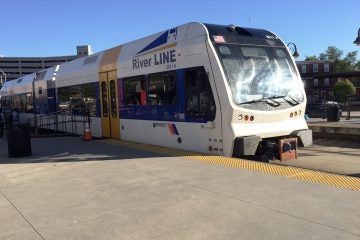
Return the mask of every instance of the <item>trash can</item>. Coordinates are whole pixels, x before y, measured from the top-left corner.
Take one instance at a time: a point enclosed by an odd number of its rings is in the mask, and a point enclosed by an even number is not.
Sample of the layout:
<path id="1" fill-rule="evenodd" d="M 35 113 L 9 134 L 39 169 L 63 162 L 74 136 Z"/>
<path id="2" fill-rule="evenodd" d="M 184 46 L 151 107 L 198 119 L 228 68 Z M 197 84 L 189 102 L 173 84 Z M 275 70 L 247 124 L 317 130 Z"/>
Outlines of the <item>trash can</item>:
<path id="1" fill-rule="evenodd" d="M 337 105 L 329 105 L 327 108 L 327 121 L 330 122 L 336 122 L 340 120 L 341 115 L 341 111 L 339 106 Z"/>
<path id="2" fill-rule="evenodd" d="M 8 156 L 11 157 L 22 157 L 31 156 L 32 154 L 31 146 L 30 133 L 29 128 L 24 126 L 18 127 L 14 126 L 14 127 L 7 128 L 7 132 L 8 152 Z"/>

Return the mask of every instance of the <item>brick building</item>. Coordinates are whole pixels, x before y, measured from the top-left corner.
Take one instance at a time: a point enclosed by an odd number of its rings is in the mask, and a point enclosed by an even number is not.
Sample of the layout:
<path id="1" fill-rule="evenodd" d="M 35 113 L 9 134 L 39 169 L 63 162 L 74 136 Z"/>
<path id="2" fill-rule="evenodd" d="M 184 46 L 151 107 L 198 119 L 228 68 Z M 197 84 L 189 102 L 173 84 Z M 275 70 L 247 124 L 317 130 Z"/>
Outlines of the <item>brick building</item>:
<path id="1" fill-rule="evenodd" d="M 351 99 L 355 101 L 360 101 L 360 71 L 342 72 L 335 72 L 334 65 L 334 61 L 297 61 L 296 63 L 303 81 L 304 83 L 305 89 L 307 96 L 309 102 L 321 102 L 325 100 L 330 101 L 335 100 L 334 96 L 333 91 L 334 86 L 338 80 L 343 79 L 348 79 L 355 85 L 357 94 Z"/>

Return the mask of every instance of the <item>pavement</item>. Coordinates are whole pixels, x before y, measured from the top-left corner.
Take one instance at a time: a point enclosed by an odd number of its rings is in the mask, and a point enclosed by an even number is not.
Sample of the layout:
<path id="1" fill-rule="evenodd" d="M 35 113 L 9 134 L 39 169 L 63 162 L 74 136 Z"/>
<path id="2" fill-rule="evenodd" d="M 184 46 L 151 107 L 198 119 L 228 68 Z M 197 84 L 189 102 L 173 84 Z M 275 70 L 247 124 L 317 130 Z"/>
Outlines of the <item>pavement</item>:
<path id="1" fill-rule="evenodd" d="M 299 159 L 287 161 L 278 161 L 280 160 L 271 161 L 271 163 L 282 165 L 314 170 L 325 172 L 351 176 L 360 178 L 360 142 L 355 142 L 347 139 L 327 138 L 315 138 L 313 145 L 308 147 L 299 149 L 298 158 Z"/>
<path id="2" fill-rule="evenodd" d="M 102 140 L 84 142 L 78 137 L 32 138 L 32 156 L 21 158 L 8 158 L 6 141 L 0 142 L 0 239 L 26 240 L 41 239 L 169 239 L 276 239 L 360 239 L 360 191 L 353 190 L 244 169 L 192 160 L 185 156 L 173 157 L 165 154 L 140 150 L 108 143 Z"/>

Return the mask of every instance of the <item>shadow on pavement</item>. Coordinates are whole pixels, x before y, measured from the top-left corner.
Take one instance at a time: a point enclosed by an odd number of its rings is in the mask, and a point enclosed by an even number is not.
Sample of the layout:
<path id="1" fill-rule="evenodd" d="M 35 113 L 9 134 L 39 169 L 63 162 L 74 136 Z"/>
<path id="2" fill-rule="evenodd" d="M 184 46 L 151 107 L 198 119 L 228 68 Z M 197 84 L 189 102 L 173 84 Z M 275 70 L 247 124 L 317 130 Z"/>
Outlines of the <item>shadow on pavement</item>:
<path id="1" fill-rule="evenodd" d="M 348 176 L 360 178 L 360 173 L 355 173 L 357 174 L 350 174 L 346 176 Z"/>
<path id="2" fill-rule="evenodd" d="M 357 142 L 349 140 L 343 139 L 325 138 L 314 138 L 313 140 L 314 144 L 324 146 L 330 146 L 346 148 L 355 148 L 360 149 L 360 142 Z"/>
<path id="3" fill-rule="evenodd" d="M 13 158 L 8 157 L 8 143 L 6 140 L 2 140 L 0 144 L 0 164 L 32 163 L 53 162 L 65 162 L 88 161 L 120 160 L 127 160 L 139 158 L 162 157 L 169 156 L 163 154 L 143 151 L 116 145 L 112 145 L 104 142 L 102 140 L 84 141 L 79 137 L 64 137 L 42 138 L 32 138 L 31 140 L 32 156 Z"/>

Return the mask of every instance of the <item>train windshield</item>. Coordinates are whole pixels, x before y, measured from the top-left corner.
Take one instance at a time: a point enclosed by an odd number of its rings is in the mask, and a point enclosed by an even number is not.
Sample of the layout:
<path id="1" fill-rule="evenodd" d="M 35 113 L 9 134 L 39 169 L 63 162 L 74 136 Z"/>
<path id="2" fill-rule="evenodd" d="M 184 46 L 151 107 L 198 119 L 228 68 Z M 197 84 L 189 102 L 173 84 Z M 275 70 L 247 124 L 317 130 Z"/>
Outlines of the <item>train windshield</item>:
<path id="1" fill-rule="evenodd" d="M 264 100 L 264 99 L 287 98 L 292 102 L 296 104 L 304 101 L 302 81 L 298 77 L 293 64 L 287 51 L 283 47 L 258 46 L 231 44 L 218 44 L 217 49 L 219 54 L 231 89 L 233 101 L 239 105 L 249 104 Z"/>

